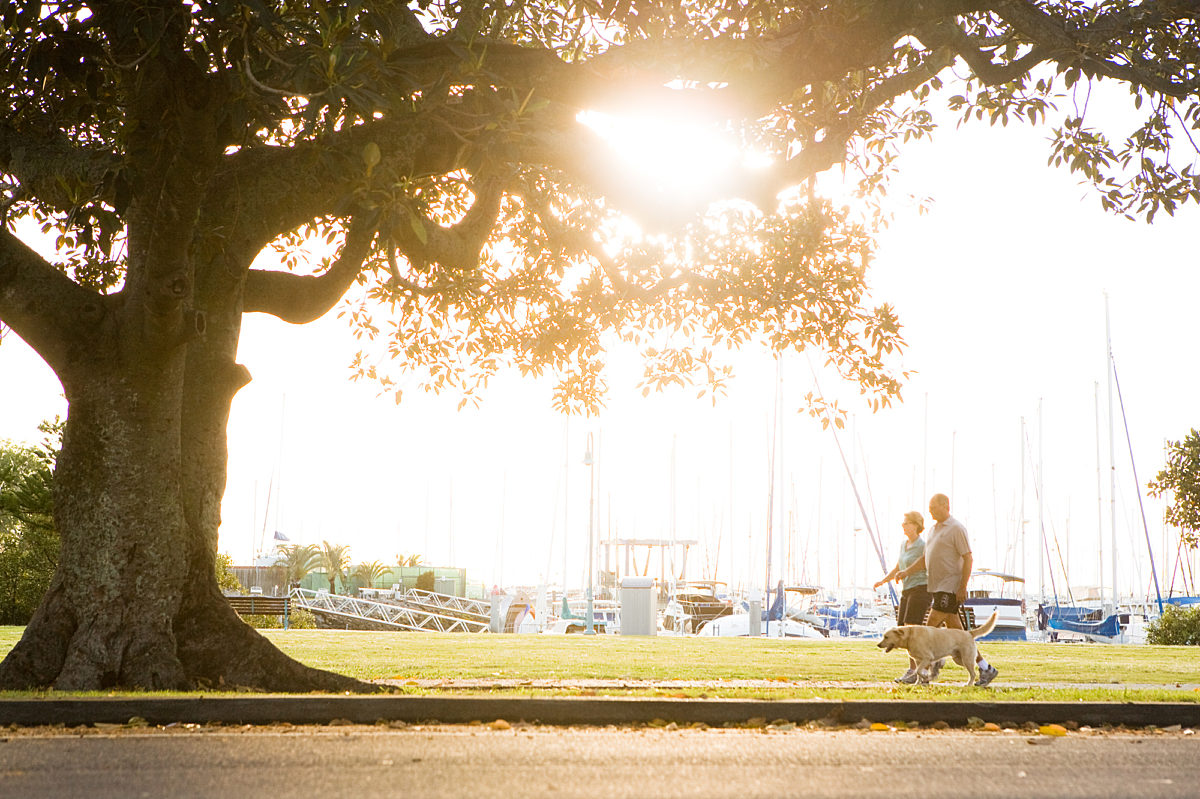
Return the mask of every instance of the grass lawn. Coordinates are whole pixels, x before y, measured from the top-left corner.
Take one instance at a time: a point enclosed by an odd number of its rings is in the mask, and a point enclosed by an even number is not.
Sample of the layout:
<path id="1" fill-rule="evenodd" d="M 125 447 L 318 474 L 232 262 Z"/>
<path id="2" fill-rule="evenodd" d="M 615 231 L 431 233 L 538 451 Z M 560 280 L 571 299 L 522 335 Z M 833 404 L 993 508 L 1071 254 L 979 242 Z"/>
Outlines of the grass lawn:
<path id="1" fill-rule="evenodd" d="M 402 684 L 418 680 L 545 680 L 712 681 L 719 684 L 692 691 L 711 696 L 768 696 L 772 698 L 978 698 L 977 690 L 961 688 L 966 672 L 952 664 L 943 670 L 938 686 L 928 687 L 895 686 L 890 680 L 907 668 L 905 652 L 884 653 L 871 642 L 656 637 L 441 634 L 312 630 L 268 630 L 263 632 L 287 653 L 304 663 L 366 680 L 397 680 Z M 1175 684 L 1200 682 L 1200 647 L 1112 646 L 1079 644 L 989 643 L 983 647 L 986 657 L 1002 671 L 988 699 L 1073 701 L 1080 699 L 1126 701 L 1200 701 L 1200 692 L 1174 689 Z M 745 689 L 719 686 L 720 681 L 763 680 L 778 683 L 778 687 Z M 19 639 L 22 628 L 0 627 L 0 657 Z M 1073 687 L 1033 688 L 1005 687 L 1005 683 L 1065 683 Z M 1148 684 L 1164 686 L 1160 692 L 1128 688 Z M 874 682 L 876 687 L 845 687 L 843 682 Z M 423 685 L 421 692 L 439 691 Z"/>

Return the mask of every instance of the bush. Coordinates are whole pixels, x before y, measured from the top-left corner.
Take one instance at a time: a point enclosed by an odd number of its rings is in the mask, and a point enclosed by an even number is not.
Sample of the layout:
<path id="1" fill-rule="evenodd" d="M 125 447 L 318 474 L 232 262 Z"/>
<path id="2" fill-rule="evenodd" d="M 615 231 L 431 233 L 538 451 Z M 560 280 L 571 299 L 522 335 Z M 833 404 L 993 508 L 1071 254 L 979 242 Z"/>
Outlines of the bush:
<path id="1" fill-rule="evenodd" d="M 1157 645 L 1193 645 L 1200 646 L 1200 607 L 1183 608 L 1175 605 L 1169 605 L 1164 608 L 1162 615 L 1147 625 L 1147 643 Z"/>
<path id="2" fill-rule="evenodd" d="M 280 629 L 284 626 L 282 616 L 262 615 L 246 615 L 241 617 L 245 623 L 257 629 Z M 310 611 L 300 608 L 293 608 L 289 615 L 289 628 L 294 629 L 316 629 L 316 622 L 315 617 Z"/>

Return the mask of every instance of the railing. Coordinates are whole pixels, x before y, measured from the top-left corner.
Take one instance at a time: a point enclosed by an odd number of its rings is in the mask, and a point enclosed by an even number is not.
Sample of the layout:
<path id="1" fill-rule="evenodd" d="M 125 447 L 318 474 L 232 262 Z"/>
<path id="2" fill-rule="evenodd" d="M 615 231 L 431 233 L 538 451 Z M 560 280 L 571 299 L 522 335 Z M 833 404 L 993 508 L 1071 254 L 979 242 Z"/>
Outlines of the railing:
<path id="1" fill-rule="evenodd" d="M 484 632 L 488 630 L 490 618 L 486 603 L 427 592 L 404 592 L 395 599 L 384 601 L 347 596 L 296 588 L 290 593 L 295 605 L 314 613 L 350 620 L 361 620 L 385 627 L 401 630 L 432 632 Z M 409 601 L 405 601 L 409 593 L 420 594 Z M 478 607 L 485 608 L 483 613 L 476 612 Z"/>

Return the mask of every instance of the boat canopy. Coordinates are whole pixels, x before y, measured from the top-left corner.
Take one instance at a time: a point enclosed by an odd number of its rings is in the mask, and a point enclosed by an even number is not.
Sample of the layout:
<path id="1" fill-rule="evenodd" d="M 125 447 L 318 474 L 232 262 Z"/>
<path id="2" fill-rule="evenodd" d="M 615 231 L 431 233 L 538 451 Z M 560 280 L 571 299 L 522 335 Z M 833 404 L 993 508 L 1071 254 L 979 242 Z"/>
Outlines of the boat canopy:
<path id="1" fill-rule="evenodd" d="M 986 569 L 981 569 L 972 573 L 971 578 L 982 577 L 990 577 L 999 579 L 1008 582 L 1024 582 L 1024 578 L 1017 576 L 998 572 Z"/>

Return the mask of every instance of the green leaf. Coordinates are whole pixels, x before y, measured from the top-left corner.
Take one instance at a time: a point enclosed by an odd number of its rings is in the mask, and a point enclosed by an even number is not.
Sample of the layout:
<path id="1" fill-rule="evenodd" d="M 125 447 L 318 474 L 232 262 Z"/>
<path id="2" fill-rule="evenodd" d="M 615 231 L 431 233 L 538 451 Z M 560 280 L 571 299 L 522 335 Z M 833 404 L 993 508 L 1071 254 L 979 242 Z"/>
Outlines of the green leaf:
<path id="1" fill-rule="evenodd" d="M 424 225 L 421 219 L 414 215 L 409 215 L 410 226 L 420 242 L 424 245 L 428 244 L 428 236 Z"/>
<path id="2" fill-rule="evenodd" d="M 368 142 L 363 148 L 361 153 L 363 161 L 366 166 L 366 174 L 370 176 L 374 168 L 381 160 L 381 152 L 379 146 L 374 142 Z"/>

